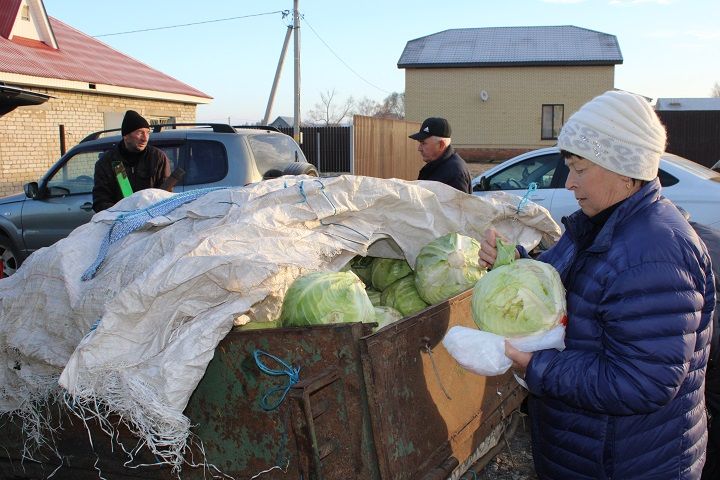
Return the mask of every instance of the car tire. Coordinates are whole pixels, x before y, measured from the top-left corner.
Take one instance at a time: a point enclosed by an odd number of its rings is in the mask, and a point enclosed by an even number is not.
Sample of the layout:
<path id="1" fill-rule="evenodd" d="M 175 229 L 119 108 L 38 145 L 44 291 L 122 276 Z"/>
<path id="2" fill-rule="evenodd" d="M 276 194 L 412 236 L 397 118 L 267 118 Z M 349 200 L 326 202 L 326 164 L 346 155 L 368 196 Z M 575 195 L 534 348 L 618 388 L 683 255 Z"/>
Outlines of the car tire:
<path id="1" fill-rule="evenodd" d="M 283 175 L 308 175 L 318 177 L 318 172 L 313 164 L 302 162 L 295 162 L 289 164 L 283 171 Z"/>
<path id="2" fill-rule="evenodd" d="M 20 257 L 13 243 L 7 236 L 0 234 L 0 259 L 3 264 L 3 273 L 2 277 L 8 277 L 16 272 L 20 265 Z"/>

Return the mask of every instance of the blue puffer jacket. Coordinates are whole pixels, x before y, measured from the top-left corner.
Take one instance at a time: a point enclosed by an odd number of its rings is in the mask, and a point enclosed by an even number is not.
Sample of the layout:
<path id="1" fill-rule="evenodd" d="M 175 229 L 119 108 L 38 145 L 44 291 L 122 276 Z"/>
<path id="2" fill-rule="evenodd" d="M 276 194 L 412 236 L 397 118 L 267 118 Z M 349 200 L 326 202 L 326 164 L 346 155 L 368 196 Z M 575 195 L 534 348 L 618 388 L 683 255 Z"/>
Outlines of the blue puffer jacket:
<path id="1" fill-rule="evenodd" d="M 705 372 L 711 335 L 711 314 L 716 300 L 708 252 L 681 214 L 669 201 L 660 198 L 660 184 L 656 179 L 617 207 L 589 248 L 578 253 L 574 241 L 590 223 L 581 211 L 566 219 L 566 231 L 557 244 L 539 258 L 559 270 L 567 291 L 568 321 L 565 351 L 545 350 L 534 353 L 525 375 L 530 392 L 529 406 L 536 470 L 540 479 L 572 480 L 587 479 L 698 479 L 703 467 L 707 435 L 703 393 Z"/>

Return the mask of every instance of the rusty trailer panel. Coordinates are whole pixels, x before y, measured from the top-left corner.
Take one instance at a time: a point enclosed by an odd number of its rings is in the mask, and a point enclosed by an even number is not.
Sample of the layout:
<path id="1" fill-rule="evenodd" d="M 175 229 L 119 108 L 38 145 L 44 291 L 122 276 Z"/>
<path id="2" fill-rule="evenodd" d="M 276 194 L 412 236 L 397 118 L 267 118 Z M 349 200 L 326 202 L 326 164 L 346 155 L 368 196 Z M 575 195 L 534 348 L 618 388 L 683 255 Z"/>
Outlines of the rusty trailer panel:
<path id="1" fill-rule="evenodd" d="M 193 444 L 185 459 L 199 463 L 204 459 L 219 470 L 203 465 L 183 465 L 182 479 L 208 479 L 221 472 L 233 478 L 248 478 L 265 471 L 259 478 L 319 479 L 378 478 L 360 359 L 359 339 L 371 332 L 371 325 L 355 323 L 284 329 L 233 330 L 221 341 L 202 379 L 189 401 L 185 413 L 193 424 Z M 132 462 L 128 462 L 128 457 L 93 420 L 88 420 L 88 431 L 81 420 L 64 410 L 62 431 L 57 432 L 56 443 L 60 457 L 46 447 L 38 453 L 39 462 L 21 462 L 23 439 L 19 422 L 9 421 L 0 434 L 0 478 L 29 479 L 47 478 L 57 468 L 52 478 L 60 480 L 111 479 L 177 479 L 168 467 L 151 466 L 158 462 L 145 447 L 137 451 Z M 290 365 L 300 367 L 300 381 L 294 385 L 277 409 L 265 410 L 262 406 L 262 398 L 274 389 L 280 389 L 275 396 L 266 400 L 271 403 L 280 399 L 288 377 L 266 375 L 256 364 L 254 354 L 257 350 L 269 353 Z M 116 424 L 119 439 L 129 451 L 138 445 L 138 439 Z M 278 368 L 266 359 L 267 367 Z M 128 468 L 134 465 L 147 465 L 139 468 Z"/>
<path id="2" fill-rule="evenodd" d="M 473 326 L 470 305 L 472 291 L 469 290 L 449 300 L 380 330 L 376 333 L 362 339 L 362 358 L 376 450 L 382 479 L 416 479 L 447 478 L 456 467 L 470 457 L 487 435 L 515 409 L 519 407 L 526 394 L 510 374 L 494 377 L 482 377 L 462 369 L 443 347 L 441 341 L 448 329 L 454 325 Z"/>
<path id="3" fill-rule="evenodd" d="M 462 469 L 484 440 L 519 406 L 525 394 L 511 376 L 482 377 L 463 370 L 445 350 L 440 342 L 451 325 L 473 326 L 470 310 L 471 291 L 466 292 L 371 334 L 371 325 L 355 323 L 300 328 L 234 329 L 221 341 L 185 411 L 193 426 L 192 445 L 185 458 L 199 465 L 184 465 L 180 478 L 194 480 L 216 477 L 219 471 L 233 478 L 326 480 L 365 479 L 373 480 L 444 479 Z M 26 479 L 46 478 L 57 468 L 52 478 L 78 480 L 100 478 L 127 480 L 140 478 L 169 480 L 177 477 L 168 467 L 152 466 L 129 468 L 140 464 L 151 465 L 157 461 L 144 447 L 136 451 L 132 462 L 93 419 L 88 421 L 89 433 L 82 421 L 59 409 L 65 428 L 55 436 L 62 462 L 50 451 L 40 451 L 40 462 L 19 463 L 23 440 L 19 425 L 9 420 L 0 433 L 0 478 Z M 300 368 L 299 380 L 282 396 L 289 377 L 263 372 L 256 359 L 257 351 L 268 370 L 280 369 L 269 354 L 290 366 Z M 116 424 L 118 438 L 128 450 L 138 446 L 138 439 Z M 269 406 L 283 398 L 276 409 L 263 407 L 263 398 Z M 203 459 L 218 469 L 201 464 Z"/>

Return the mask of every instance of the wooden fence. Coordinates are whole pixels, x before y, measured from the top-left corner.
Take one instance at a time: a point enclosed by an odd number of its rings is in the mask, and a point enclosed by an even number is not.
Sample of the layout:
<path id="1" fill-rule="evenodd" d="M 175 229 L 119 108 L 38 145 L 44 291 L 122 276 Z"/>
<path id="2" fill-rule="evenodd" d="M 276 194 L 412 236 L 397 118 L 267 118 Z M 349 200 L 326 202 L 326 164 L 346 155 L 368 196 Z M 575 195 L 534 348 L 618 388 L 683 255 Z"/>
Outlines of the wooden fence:
<path id="1" fill-rule="evenodd" d="M 361 116 L 354 116 L 353 120 L 354 134 L 354 174 L 359 175 L 383 178 L 396 178 L 408 180 L 416 180 L 419 172 L 424 163 L 417 149 L 417 142 L 408 138 L 409 135 L 418 131 L 421 123 Z"/>
<path id="2" fill-rule="evenodd" d="M 321 174 L 351 173 L 357 175 L 370 176 L 382 178 L 398 178 L 408 180 L 416 180 L 420 169 L 424 164 L 417 150 L 417 142 L 407 136 L 418 131 L 421 123 L 355 115 L 351 126 L 301 127 L 302 142 L 301 147 L 308 161 L 317 167 Z M 279 128 L 283 133 L 293 136 L 292 128 Z"/>

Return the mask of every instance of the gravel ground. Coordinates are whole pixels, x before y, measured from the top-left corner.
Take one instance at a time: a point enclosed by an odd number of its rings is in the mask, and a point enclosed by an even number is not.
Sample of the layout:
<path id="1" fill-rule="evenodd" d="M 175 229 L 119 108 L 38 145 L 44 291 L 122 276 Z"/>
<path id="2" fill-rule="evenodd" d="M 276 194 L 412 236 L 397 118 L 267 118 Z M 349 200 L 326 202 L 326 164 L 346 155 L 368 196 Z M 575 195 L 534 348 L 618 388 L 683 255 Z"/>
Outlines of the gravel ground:
<path id="1" fill-rule="evenodd" d="M 512 436 L 504 442 L 504 447 L 485 467 L 485 468 L 474 476 L 469 472 L 464 475 L 464 480 L 538 480 L 534 470 L 530 443 L 529 422 L 525 416 L 516 428 Z"/>

